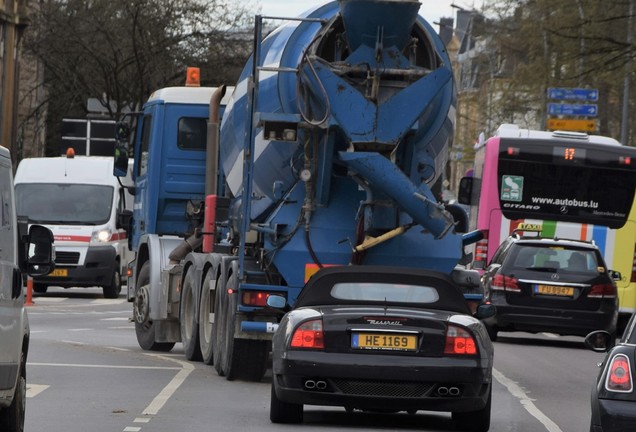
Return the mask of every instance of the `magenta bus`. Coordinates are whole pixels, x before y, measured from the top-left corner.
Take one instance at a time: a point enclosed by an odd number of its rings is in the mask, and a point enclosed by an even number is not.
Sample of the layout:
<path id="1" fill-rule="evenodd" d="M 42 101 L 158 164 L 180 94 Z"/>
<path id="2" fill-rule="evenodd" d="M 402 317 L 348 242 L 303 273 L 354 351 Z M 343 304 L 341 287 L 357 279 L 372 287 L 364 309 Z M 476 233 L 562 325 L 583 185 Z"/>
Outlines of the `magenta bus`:
<path id="1" fill-rule="evenodd" d="M 477 229 L 483 232 L 485 238 L 474 246 L 473 268 L 482 269 L 489 263 L 496 249 L 507 236 L 522 223 L 541 226 L 541 236 L 594 241 L 603 254 L 608 266 L 622 273 L 622 279 L 618 284 L 621 313 L 636 313 L 636 274 L 634 270 L 636 237 L 636 223 L 633 213 L 630 217 L 636 184 L 636 148 L 624 146 L 612 138 L 573 132 L 550 132 L 521 129 L 514 125 L 502 125 L 494 136 L 477 144 L 472 177 L 464 177 L 460 182 L 459 202 L 470 206 L 468 231 Z"/>

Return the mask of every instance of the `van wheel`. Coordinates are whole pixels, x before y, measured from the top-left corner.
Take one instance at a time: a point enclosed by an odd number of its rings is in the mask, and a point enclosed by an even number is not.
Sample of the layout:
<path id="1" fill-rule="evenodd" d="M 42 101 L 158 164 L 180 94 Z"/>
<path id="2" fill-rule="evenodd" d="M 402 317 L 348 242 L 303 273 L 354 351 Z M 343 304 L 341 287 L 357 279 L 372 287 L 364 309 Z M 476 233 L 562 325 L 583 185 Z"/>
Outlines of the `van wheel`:
<path id="1" fill-rule="evenodd" d="M 143 350 L 167 352 L 174 348 L 175 342 L 155 342 L 155 330 L 154 323 L 150 318 L 149 292 L 150 276 L 150 262 L 145 262 L 140 270 L 135 289 L 135 296 L 133 304 L 133 313 L 135 324 L 135 330 L 138 343 Z"/>
<path id="2" fill-rule="evenodd" d="M 116 269 L 111 279 L 111 285 L 103 287 L 103 294 L 105 298 L 111 299 L 118 298 L 121 292 L 121 279 L 120 270 Z"/>
<path id="3" fill-rule="evenodd" d="M 24 430 L 26 398 L 26 377 L 24 367 L 24 354 L 22 354 L 21 368 L 14 394 L 13 400 L 10 406 L 2 409 L 0 409 L 0 430 L 5 431 L 23 432 Z"/>
<path id="4" fill-rule="evenodd" d="M 47 292 L 48 286 L 41 283 L 34 283 L 33 286 L 33 291 L 36 293 L 40 294 L 44 294 Z"/>

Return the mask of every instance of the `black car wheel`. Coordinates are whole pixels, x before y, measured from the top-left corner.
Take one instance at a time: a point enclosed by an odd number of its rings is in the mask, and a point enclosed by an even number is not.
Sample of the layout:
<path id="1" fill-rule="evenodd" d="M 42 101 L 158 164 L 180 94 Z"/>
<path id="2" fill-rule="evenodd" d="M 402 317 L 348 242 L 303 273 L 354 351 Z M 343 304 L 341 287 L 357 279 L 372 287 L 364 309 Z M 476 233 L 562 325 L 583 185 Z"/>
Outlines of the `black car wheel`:
<path id="1" fill-rule="evenodd" d="M 298 404 L 288 403 L 280 400 L 277 396 L 275 390 L 273 382 L 271 386 L 270 411 L 270 419 L 272 423 L 301 423 L 303 420 L 303 404 Z M 276 379 L 276 376 L 271 379 Z"/>
<path id="2" fill-rule="evenodd" d="M 491 413 L 492 389 L 492 384 L 489 390 L 487 402 L 484 408 L 480 410 L 468 412 L 452 412 L 452 418 L 456 425 L 461 430 L 476 432 L 486 432 L 490 429 Z"/>
<path id="3" fill-rule="evenodd" d="M 14 395 L 13 400 L 10 406 L 5 408 L 0 409 L 0 430 L 5 431 L 20 432 L 24 431 L 25 412 L 26 402 L 26 379 L 24 369 L 21 369 Z M 24 363 L 24 354 L 22 357 L 22 363 Z"/>
<path id="4" fill-rule="evenodd" d="M 495 325 L 485 325 L 486 329 L 488 333 L 490 340 L 493 342 L 497 341 L 499 328 Z"/>
<path id="5" fill-rule="evenodd" d="M 113 274 L 111 278 L 110 285 L 103 287 L 103 292 L 104 298 L 110 299 L 114 299 L 118 298 L 121 292 L 121 277 L 120 272 L 117 268 Z M 116 265 L 119 266 L 119 264 Z"/>

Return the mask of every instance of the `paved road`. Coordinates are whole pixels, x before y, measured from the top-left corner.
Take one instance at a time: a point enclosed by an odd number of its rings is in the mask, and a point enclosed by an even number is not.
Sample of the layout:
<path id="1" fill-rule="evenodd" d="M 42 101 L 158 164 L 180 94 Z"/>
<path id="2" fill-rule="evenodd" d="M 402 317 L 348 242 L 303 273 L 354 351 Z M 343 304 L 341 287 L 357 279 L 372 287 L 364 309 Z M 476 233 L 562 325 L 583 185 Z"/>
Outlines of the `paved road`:
<path id="1" fill-rule="evenodd" d="M 34 297 L 34 305 L 29 307 L 32 337 L 28 363 L 28 395 L 26 430 L 30 432 L 47 431 L 134 432 L 298 430 L 299 426 L 272 425 L 268 419 L 270 374 L 259 383 L 229 382 L 218 376 L 211 366 L 185 361 L 180 344 L 169 354 L 144 353 L 138 346 L 131 321 L 131 305 L 123 299 L 104 300 L 100 289 L 77 289 L 65 290 L 52 288 L 46 295 Z M 492 431 L 517 431 L 580 432 L 589 428 L 589 393 L 601 356 L 582 348 L 581 338 L 561 338 L 550 335 L 502 334 L 496 344 Z M 307 407 L 303 429 L 322 431 L 352 428 L 368 431 L 404 430 L 451 431 L 454 425 L 446 413 L 394 414 L 390 415 L 362 413 L 347 414 L 340 408 Z"/>

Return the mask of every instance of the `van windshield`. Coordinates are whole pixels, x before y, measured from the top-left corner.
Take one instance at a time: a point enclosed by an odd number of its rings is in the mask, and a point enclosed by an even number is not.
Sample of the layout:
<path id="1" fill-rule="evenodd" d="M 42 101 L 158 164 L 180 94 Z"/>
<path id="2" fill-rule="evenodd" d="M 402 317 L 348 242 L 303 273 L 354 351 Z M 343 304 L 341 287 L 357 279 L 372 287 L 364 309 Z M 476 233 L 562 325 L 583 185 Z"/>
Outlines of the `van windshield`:
<path id="1" fill-rule="evenodd" d="M 97 225 L 106 223 L 110 218 L 112 207 L 114 189 L 113 186 L 81 184 L 20 183 L 15 185 L 17 212 L 18 216 L 25 216 L 33 223 L 65 225 Z"/>

